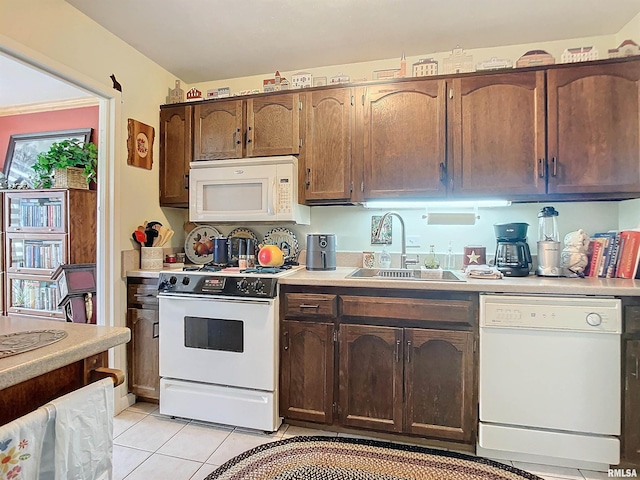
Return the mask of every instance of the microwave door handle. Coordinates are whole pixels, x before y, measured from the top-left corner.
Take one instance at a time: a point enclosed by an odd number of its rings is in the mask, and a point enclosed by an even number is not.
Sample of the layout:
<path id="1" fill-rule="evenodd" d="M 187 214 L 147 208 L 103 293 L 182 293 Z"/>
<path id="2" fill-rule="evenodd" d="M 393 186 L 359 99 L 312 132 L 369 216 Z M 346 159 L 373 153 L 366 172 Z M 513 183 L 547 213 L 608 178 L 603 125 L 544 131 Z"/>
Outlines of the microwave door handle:
<path id="1" fill-rule="evenodd" d="M 273 178 L 271 188 L 272 192 L 271 193 L 271 198 L 268 207 L 267 211 L 268 215 L 275 215 L 275 209 L 277 197 L 276 186 L 276 178 Z"/>

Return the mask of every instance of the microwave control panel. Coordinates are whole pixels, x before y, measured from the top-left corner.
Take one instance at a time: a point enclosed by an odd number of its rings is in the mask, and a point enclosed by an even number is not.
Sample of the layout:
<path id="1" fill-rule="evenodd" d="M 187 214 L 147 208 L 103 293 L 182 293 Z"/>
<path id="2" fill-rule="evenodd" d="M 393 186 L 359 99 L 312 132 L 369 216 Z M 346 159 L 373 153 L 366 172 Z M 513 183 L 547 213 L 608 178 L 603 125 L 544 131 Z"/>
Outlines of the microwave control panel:
<path id="1" fill-rule="evenodd" d="M 277 212 L 278 214 L 291 212 L 292 196 L 292 183 L 289 178 L 279 178 L 278 184 L 277 199 Z"/>

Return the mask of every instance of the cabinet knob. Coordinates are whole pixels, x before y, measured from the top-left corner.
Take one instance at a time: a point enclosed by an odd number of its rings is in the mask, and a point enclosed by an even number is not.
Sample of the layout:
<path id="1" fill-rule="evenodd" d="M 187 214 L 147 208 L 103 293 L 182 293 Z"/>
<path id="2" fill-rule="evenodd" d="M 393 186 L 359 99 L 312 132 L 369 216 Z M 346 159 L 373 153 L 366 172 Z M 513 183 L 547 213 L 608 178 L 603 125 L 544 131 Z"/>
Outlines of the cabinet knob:
<path id="1" fill-rule="evenodd" d="M 558 164 L 556 157 L 552 157 L 551 160 L 551 176 L 553 177 L 557 177 L 557 162 Z"/>

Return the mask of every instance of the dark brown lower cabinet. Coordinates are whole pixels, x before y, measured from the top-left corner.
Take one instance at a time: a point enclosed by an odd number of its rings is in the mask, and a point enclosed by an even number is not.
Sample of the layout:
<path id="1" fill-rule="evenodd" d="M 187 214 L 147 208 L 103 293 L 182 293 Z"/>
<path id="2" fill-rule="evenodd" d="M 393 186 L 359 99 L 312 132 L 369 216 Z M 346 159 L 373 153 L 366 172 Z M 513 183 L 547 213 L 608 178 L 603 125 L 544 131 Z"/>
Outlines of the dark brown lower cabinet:
<path id="1" fill-rule="evenodd" d="M 344 324 L 340 328 L 339 382 L 340 398 L 340 421 L 342 425 L 394 432 L 401 432 L 403 428 L 402 414 L 403 406 L 403 387 L 402 328 Z"/>
<path id="2" fill-rule="evenodd" d="M 473 332 L 435 330 L 342 324 L 340 328 L 340 417 L 342 425 L 393 432 L 417 434 L 422 436 L 457 441 L 470 441 L 474 430 L 473 355 Z"/>
<path id="3" fill-rule="evenodd" d="M 627 463 L 640 466 L 640 352 L 640 339 L 634 339 L 624 341 L 624 358 L 625 362 L 624 391 L 624 420 L 623 433 L 624 443 L 623 460 Z"/>
<path id="4" fill-rule="evenodd" d="M 137 396 L 147 400 L 159 400 L 160 381 L 159 372 L 159 349 L 158 326 L 158 310 L 146 309 L 128 308 L 128 326 L 131 330 L 131 340 L 128 345 L 129 351 L 129 363 L 128 374 L 129 390 Z"/>
<path id="5" fill-rule="evenodd" d="M 127 325 L 131 330 L 131 340 L 127 345 L 127 374 L 129 391 L 142 399 L 158 403 L 160 388 L 159 363 L 159 318 L 157 294 L 157 279 L 129 277 L 127 281 L 128 294 L 127 299 Z"/>
<path id="6" fill-rule="evenodd" d="M 333 422 L 334 346 L 333 334 L 335 325 L 328 323 L 318 323 L 306 321 L 290 321 L 284 320 L 281 325 L 280 390 L 280 414 L 287 418 L 329 424 Z"/>
<path id="7" fill-rule="evenodd" d="M 472 441 L 475 424 L 475 400 L 473 368 L 474 342 L 473 332 L 417 329 L 408 328 L 404 330 L 405 360 L 404 383 L 405 388 L 404 429 L 406 433 L 457 441 Z"/>
<path id="8" fill-rule="evenodd" d="M 452 293 L 423 293 L 408 292 L 403 296 L 368 290 L 319 288 L 284 286 L 281 306 L 280 369 L 280 414 L 287 419 L 348 428 L 417 436 L 434 440 L 470 444 L 475 442 L 477 411 L 475 345 L 477 318 L 477 296 Z"/>

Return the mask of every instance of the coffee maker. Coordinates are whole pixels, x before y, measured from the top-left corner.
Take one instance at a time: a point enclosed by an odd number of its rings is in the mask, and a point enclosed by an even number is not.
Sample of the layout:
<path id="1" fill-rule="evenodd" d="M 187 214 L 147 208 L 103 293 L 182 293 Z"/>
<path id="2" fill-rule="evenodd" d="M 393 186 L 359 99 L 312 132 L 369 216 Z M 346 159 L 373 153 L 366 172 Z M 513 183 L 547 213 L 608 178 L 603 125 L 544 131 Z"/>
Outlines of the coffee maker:
<path id="1" fill-rule="evenodd" d="M 557 225 L 556 218 L 559 214 L 552 206 L 548 206 L 541 209 L 538 215 L 539 221 L 539 232 L 537 246 L 537 259 L 538 265 L 536 271 L 537 276 L 544 276 L 559 277 L 561 273 L 561 247 Z"/>
<path id="2" fill-rule="evenodd" d="M 494 230 L 497 240 L 497 245 L 494 264 L 503 275 L 510 277 L 520 277 L 529 275 L 529 271 L 532 264 L 532 260 L 530 250 L 526 240 L 527 230 L 529 225 L 526 223 L 506 223 L 502 224 L 494 224 Z"/>

